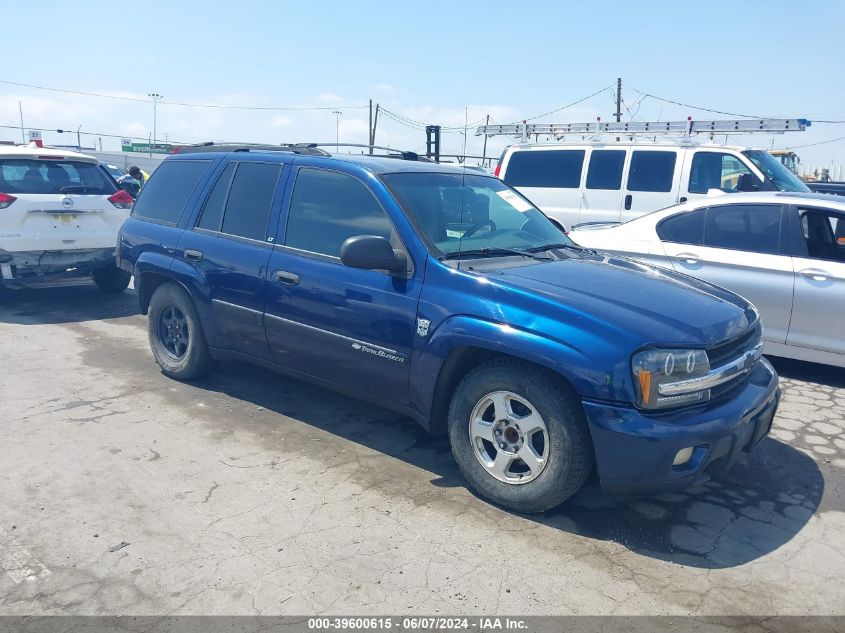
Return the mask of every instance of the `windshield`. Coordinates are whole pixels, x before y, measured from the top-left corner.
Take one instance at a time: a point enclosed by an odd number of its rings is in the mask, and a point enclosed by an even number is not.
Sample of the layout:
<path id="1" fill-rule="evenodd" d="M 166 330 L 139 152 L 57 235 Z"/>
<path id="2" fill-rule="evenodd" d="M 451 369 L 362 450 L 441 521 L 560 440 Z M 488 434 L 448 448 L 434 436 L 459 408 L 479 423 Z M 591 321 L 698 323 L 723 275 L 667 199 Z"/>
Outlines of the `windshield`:
<path id="1" fill-rule="evenodd" d="M 749 150 L 743 152 L 754 164 L 772 183 L 779 191 L 792 192 L 808 192 L 809 190 L 807 186 L 784 166 L 778 159 L 772 156 L 767 152 L 760 150 Z"/>
<path id="2" fill-rule="evenodd" d="M 63 194 L 108 195 L 115 193 L 116 187 L 103 173 L 95 163 L 76 161 L 69 159 L 15 159 L 0 159 L 0 191 L 12 194 Z"/>
<path id="3" fill-rule="evenodd" d="M 445 256 L 484 249 L 538 250 L 545 246 L 574 245 L 546 216 L 524 198 L 496 178 L 481 175 L 417 172 L 382 175 L 383 179 L 394 193 L 405 211 L 415 222 L 437 253 Z"/>

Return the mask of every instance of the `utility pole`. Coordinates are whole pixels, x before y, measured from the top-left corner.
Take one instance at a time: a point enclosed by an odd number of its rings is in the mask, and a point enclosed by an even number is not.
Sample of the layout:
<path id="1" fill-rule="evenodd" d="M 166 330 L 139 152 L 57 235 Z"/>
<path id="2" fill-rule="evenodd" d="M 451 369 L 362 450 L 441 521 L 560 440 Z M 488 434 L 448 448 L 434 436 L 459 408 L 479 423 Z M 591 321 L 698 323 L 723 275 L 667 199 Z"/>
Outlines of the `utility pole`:
<path id="1" fill-rule="evenodd" d="M 616 101 L 616 113 L 615 111 L 616 123 L 621 122 L 621 92 L 622 82 L 621 78 L 617 78 Z"/>
<path id="2" fill-rule="evenodd" d="M 82 152 L 81 151 L 81 137 L 80 135 L 81 125 L 79 125 L 77 131 L 77 145 L 78 151 Z"/>
<path id="3" fill-rule="evenodd" d="M 25 135 L 23 118 L 22 109 L 22 102 L 18 101 L 19 106 L 20 122 L 21 133 L 22 143 L 25 144 L 26 142 Z"/>
<path id="4" fill-rule="evenodd" d="M 485 133 L 483 145 L 482 166 L 485 164 L 486 160 L 486 149 L 487 145 L 488 135 Z M 486 117 L 486 125 L 489 125 L 490 117 L 489 113 Z"/>
<path id="5" fill-rule="evenodd" d="M 151 145 L 156 142 L 157 128 L 157 104 L 159 100 L 163 98 L 163 95 L 156 93 L 148 93 L 148 97 L 149 97 L 153 100 L 154 112 L 154 120 L 153 133 L 151 141 Z"/>
<path id="6" fill-rule="evenodd" d="M 373 137 L 373 108 L 372 99 L 369 99 L 369 131 L 368 138 L 369 136 L 368 144 L 370 145 L 369 150 L 369 154 L 372 155 L 373 153 L 373 149 L 372 145 L 374 144 Z"/>
<path id="7" fill-rule="evenodd" d="M 342 114 L 343 114 L 342 111 L 336 110 L 334 110 L 333 113 L 336 117 L 336 144 L 339 144 L 339 119 Z"/>
<path id="8" fill-rule="evenodd" d="M 377 103 L 374 117 L 371 135 L 371 144 L 374 145 L 376 141 L 376 133 L 378 117 L 380 108 L 380 104 Z M 370 153 L 373 154 L 373 148 L 370 148 Z"/>

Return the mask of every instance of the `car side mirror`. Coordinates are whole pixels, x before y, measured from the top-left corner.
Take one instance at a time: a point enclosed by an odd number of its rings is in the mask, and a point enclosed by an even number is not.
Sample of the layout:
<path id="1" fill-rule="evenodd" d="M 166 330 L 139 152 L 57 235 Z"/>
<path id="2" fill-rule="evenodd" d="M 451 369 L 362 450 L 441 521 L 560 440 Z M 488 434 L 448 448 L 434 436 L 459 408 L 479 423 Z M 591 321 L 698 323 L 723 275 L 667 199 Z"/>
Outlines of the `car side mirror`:
<path id="1" fill-rule="evenodd" d="M 387 238 L 371 235 L 360 235 L 348 238 L 341 244 L 340 255 L 341 261 L 344 265 L 355 268 L 370 270 L 386 270 L 393 273 L 404 273 L 407 268 L 407 262 L 405 254 L 394 249 Z"/>
<path id="2" fill-rule="evenodd" d="M 752 174 L 748 173 L 749 174 L 741 174 L 738 178 L 736 190 L 739 192 L 748 192 L 759 191 L 759 185 L 756 179 Z"/>

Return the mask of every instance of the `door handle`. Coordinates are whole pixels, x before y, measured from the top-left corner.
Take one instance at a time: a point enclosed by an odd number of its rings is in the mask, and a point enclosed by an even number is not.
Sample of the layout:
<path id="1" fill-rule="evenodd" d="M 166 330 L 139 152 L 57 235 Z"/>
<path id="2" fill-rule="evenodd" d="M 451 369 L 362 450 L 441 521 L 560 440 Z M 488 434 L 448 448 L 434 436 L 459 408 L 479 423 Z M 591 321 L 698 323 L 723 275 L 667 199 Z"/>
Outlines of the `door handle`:
<path id="1" fill-rule="evenodd" d="M 277 282 L 287 285 L 295 286 L 299 284 L 300 279 L 298 275 L 285 271 L 278 270 L 274 272 L 274 276 Z"/>
<path id="2" fill-rule="evenodd" d="M 624 199 L 624 209 L 626 210 L 630 210 L 632 205 L 632 196 L 631 194 L 627 194 Z"/>
<path id="3" fill-rule="evenodd" d="M 691 253 L 678 253 L 673 257 L 678 261 L 689 265 L 693 265 L 700 264 L 700 259 L 695 254 Z"/>
<path id="4" fill-rule="evenodd" d="M 808 279 L 819 282 L 827 281 L 832 277 L 828 272 L 818 269 L 810 268 L 799 271 L 799 274 Z"/>
<path id="5" fill-rule="evenodd" d="M 197 262 L 201 261 L 203 257 L 203 253 L 200 251 L 192 249 L 185 249 L 183 254 L 185 259 L 192 262 Z"/>

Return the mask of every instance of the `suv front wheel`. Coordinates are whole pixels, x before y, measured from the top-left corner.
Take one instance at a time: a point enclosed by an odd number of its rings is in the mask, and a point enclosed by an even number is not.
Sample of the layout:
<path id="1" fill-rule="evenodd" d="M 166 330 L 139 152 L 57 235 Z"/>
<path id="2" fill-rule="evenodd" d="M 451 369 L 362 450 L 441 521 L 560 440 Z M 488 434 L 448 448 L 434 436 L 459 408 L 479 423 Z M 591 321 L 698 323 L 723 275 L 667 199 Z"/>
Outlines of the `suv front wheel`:
<path id="1" fill-rule="evenodd" d="M 156 361 L 165 375 L 178 380 L 191 380 L 201 377 L 213 369 L 216 363 L 210 354 L 202 331 L 197 313 L 192 301 L 185 289 L 172 281 L 161 285 L 156 289 L 151 298 L 148 313 L 148 335 L 152 351 Z"/>
<path id="2" fill-rule="evenodd" d="M 519 512 L 541 512 L 565 502 L 584 484 L 592 468 L 593 458 L 584 412 L 576 395 L 543 369 L 511 359 L 496 359 L 476 367 L 459 384 L 453 396 L 449 411 L 449 435 L 454 457 L 472 489 L 497 505 Z"/>

